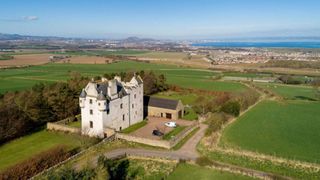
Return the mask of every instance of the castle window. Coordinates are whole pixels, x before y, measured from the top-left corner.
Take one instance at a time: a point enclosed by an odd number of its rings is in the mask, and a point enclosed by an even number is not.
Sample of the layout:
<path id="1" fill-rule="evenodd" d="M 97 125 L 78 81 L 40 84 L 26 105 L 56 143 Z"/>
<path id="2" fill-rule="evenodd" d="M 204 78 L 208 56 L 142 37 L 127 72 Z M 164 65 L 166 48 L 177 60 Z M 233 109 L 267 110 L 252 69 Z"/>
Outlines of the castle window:
<path id="1" fill-rule="evenodd" d="M 90 99 L 90 104 L 92 104 L 92 99 Z"/>
<path id="2" fill-rule="evenodd" d="M 90 114 L 92 115 L 93 114 L 93 110 L 91 108 L 90 110 Z"/>
<path id="3" fill-rule="evenodd" d="M 98 103 L 98 106 L 100 106 L 100 103 Z"/>
<path id="4" fill-rule="evenodd" d="M 123 114 L 123 122 L 125 119 L 125 114 Z"/>
<path id="5" fill-rule="evenodd" d="M 132 104 L 132 108 L 134 108 L 134 104 Z"/>
<path id="6" fill-rule="evenodd" d="M 123 104 L 121 102 L 120 106 L 121 110 L 123 108 Z"/>
<path id="7" fill-rule="evenodd" d="M 93 128 L 93 123 L 94 122 L 90 121 L 90 128 Z"/>
<path id="8" fill-rule="evenodd" d="M 136 94 L 134 94 L 134 98 L 136 98 Z"/>

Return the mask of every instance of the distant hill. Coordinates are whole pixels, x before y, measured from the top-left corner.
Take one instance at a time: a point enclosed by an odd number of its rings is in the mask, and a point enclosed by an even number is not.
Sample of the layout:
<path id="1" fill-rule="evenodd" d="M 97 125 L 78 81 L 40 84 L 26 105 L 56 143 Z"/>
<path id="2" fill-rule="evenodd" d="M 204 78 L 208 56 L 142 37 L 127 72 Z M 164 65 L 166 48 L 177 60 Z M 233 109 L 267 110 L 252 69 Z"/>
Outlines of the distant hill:
<path id="1" fill-rule="evenodd" d="M 51 36 L 34 36 L 26 35 L 14 34 L 10 34 L 0 33 L 0 41 L 7 40 L 65 40 L 70 39 L 72 38 L 67 38 Z"/>

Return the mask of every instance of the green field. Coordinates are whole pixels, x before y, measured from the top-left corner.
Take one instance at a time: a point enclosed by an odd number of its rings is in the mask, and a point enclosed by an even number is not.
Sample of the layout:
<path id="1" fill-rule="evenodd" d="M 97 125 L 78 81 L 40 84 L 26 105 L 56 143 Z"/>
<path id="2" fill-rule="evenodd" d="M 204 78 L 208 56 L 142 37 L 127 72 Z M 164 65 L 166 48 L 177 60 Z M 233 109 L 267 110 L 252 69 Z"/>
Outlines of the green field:
<path id="1" fill-rule="evenodd" d="M 186 128 L 186 126 L 177 126 L 177 127 L 173 129 L 173 130 L 166 134 L 161 138 L 164 140 L 169 140 L 175 137 L 176 136 Z"/>
<path id="2" fill-rule="evenodd" d="M 235 179 L 239 180 L 246 179 L 253 179 L 253 178 L 245 176 L 229 173 L 231 172 L 225 172 L 207 168 L 198 166 L 197 165 L 183 164 L 179 164 L 175 170 L 166 178 L 169 180 L 197 180 L 210 180 L 215 179 L 224 180 Z"/>
<path id="3" fill-rule="evenodd" d="M 37 132 L 17 139 L 0 146 L 0 171 L 15 164 L 28 159 L 32 157 L 37 154 L 50 149 L 58 145 L 65 145 L 69 149 L 77 148 L 83 146 L 84 140 L 86 139 L 90 141 L 89 139 L 74 135 L 62 133 L 57 133 L 44 130 Z"/>
<path id="4" fill-rule="evenodd" d="M 297 101 L 286 101 L 281 103 L 276 101 L 263 101 L 255 107 L 242 116 L 236 121 L 225 129 L 222 136 L 220 144 L 221 146 L 237 148 L 273 155 L 279 156 L 287 158 L 320 163 L 320 145 L 319 141 L 320 137 L 319 128 L 320 130 L 320 118 L 319 114 L 320 106 L 320 102 L 295 100 Z"/>
<path id="5" fill-rule="evenodd" d="M 91 77 L 108 73 L 114 73 L 146 70 L 152 70 L 156 72 L 165 74 L 167 79 L 168 83 L 177 85 L 182 87 L 218 91 L 242 91 L 246 89 L 244 85 L 234 82 L 230 82 L 214 81 L 209 79 L 217 73 L 207 71 L 187 68 L 183 68 L 171 65 L 165 65 L 146 63 L 127 61 L 122 61 L 122 62 L 110 64 L 49 64 L 18 69 L 10 69 L 0 70 L 0 94 L 9 91 L 26 89 L 31 87 L 38 82 L 48 82 L 65 81 L 68 79 L 71 72 L 80 72 L 82 75 Z"/>
<path id="6" fill-rule="evenodd" d="M 84 51 L 75 51 L 57 52 L 53 53 L 55 54 L 59 54 L 75 56 L 99 56 L 116 55 L 120 55 L 127 56 L 143 54 L 147 53 L 149 51 L 133 50 L 114 50 L 110 51 L 104 50 L 88 50 Z"/>
<path id="7" fill-rule="evenodd" d="M 266 84 L 268 83 L 257 83 L 255 84 L 261 87 L 272 91 L 278 95 L 283 97 L 287 99 L 291 99 L 293 100 L 297 99 L 306 100 L 316 100 L 315 94 L 315 90 L 311 87 L 309 86 L 289 85 L 285 85 L 272 83 Z"/>

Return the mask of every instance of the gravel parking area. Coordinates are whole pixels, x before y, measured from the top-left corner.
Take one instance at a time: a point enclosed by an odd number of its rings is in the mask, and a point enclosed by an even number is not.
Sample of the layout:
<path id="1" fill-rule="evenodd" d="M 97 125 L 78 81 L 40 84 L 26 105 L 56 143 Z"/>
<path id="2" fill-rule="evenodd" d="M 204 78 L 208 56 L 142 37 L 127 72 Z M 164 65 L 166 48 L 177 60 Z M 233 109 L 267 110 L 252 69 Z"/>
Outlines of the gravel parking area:
<path id="1" fill-rule="evenodd" d="M 129 134 L 136 136 L 152 139 L 157 139 L 157 140 L 161 139 L 161 137 L 152 135 L 152 131 L 157 129 L 166 134 L 173 130 L 175 128 L 172 128 L 165 126 L 165 123 L 171 121 L 176 122 L 177 125 L 184 126 L 189 126 L 193 123 L 192 121 L 182 120 L 181 119 L 177 120 L 173 120 L 162 118 L 152 117 L 148 117 L 148 123 L 143 127 Z"/>

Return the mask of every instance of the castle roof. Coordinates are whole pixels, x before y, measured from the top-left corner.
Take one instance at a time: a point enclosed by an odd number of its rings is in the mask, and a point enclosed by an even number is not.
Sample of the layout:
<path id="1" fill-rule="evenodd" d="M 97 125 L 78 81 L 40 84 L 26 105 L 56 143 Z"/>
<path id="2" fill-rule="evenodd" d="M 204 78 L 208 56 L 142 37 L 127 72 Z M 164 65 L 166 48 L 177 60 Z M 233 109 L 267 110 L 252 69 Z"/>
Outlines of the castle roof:
<path id="1" fill-rule="evenodd" d="M 83 88 L 80 94 L 80 98 L 85 98 L 87 94 Z"/>

